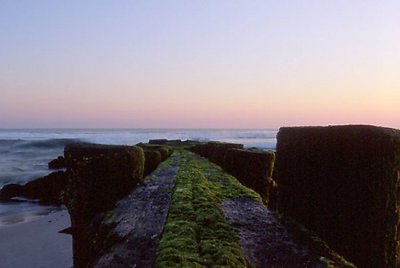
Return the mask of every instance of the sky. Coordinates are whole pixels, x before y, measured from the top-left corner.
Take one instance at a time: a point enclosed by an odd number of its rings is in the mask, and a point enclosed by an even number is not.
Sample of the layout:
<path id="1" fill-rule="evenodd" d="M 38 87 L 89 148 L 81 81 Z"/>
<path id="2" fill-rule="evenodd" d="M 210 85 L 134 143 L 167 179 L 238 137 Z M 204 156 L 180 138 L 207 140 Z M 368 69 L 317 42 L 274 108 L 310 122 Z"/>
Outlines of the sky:
<path id="1" fill-rule="evenodd" d="M 400 128 L 400 1 L 370 0 L 311 0 L 307 1 L 243 0 L 160 1 L 92 0 L 73 1 L 61 0 L 0 0 L 0 128 L 150 128 L 275 128 L 280 126 L 350 124 L 369 124 Z"/>

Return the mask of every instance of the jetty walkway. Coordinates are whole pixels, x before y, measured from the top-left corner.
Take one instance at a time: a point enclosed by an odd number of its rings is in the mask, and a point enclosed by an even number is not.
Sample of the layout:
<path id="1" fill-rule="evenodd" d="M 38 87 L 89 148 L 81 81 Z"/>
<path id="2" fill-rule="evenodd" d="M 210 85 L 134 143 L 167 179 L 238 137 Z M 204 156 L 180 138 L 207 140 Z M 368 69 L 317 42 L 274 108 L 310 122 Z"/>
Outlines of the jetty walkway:
<path id="1" fill-rule="evenodd" d="M 205 159 L 185 150 L 175 150 L 174 154 L 145 179 L 143 184 L 138 186 L 133 192 L 118 202 L 116 207 L 103 224 L 113 227 L 111 231 L 116 242 L 94 262 L 93 267 L 329 267 L 352 266 L 331 250 L 322 242 L 313 240 L 310 235 L 293 226 L 285 225 L 283 220 L 274 212 L 267 209 L 256 192 L 240 184 L 236 178 L 224 172 L 221 168 Z"/>

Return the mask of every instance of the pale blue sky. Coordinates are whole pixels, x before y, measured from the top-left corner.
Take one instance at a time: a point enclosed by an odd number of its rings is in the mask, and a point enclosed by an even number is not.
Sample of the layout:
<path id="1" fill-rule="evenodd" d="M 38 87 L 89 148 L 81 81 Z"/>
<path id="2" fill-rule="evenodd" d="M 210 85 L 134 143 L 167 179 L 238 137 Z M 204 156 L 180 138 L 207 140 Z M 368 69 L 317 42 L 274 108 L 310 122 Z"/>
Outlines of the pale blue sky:
<path id="1" fill-rule="evenodd" d="M 398 76 L 400 65 L 399 1 L 171 1 L 82 1 L 0 0 L 0 127 L 253 127 L 264 128 L 288 125 L 361 123 L 400 127 L 400 80 Z"/>

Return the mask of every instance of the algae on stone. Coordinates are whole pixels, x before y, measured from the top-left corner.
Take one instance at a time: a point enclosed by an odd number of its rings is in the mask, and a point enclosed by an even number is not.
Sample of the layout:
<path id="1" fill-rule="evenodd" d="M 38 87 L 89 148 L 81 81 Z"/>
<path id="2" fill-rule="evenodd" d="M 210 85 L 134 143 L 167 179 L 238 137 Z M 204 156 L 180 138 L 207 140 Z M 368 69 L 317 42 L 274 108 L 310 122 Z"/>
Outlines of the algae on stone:
<path id="1" fill-rule="evenodd" d="M 133 146 L 119 146 L 103 145 L 83 143 L 66 145 L 64 153 L 68 167 L 66 173 L 68 182 L 63 194 L 63 200 L 70 214 L 73 233 L 74 267 L 85 267 L 95 253 L 91 247 L 92 241 L 91 235 L 97 232 L 97 228 L 93 228 L 94 217 L 114 207 L 115 203 L 130 192 L 137 184 L 143 182 L 144 160 L 144 153 L 141 147 Z"/>
<path id="2" fill-rule="evenodd" d="M 256 194 L 242 186 L 232 176 L 226 175 L 220 183 L 215 180 L 208 180 L 204 175 L 207 164 L 206 160 L 199 160 L 191 153 L 184 151 L 180 151 L 181 157 L 181 164 L 176 183 L 176 189 L 173 195 L 167 221 L 157 254 L 156 267 L 249 267 L 238 243 L 238 238 L 234 235 L 220 209 L 221 202 L 228 197 L 248 194 L 256 198 Z M 230 187 L 233 192 L 228 192 Z"/>

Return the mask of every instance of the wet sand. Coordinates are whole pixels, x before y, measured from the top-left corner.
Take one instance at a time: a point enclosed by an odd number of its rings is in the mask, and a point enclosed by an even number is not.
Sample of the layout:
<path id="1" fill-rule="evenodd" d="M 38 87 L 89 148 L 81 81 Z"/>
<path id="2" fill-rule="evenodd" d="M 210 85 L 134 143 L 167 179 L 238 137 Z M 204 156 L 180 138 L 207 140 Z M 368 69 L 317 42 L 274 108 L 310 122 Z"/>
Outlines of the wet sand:
<path id="1" fill-rule="evenodd" d="M 57 267 L 61 268 L 68 267 L 72 267 L 72 236 L 57 232 L 70 226 L 70 219 L 66 210 L 62 210 L 37 218 L 32 221 L 9 225 L 0 227 L 0 267 L 7 268 L 23 268 L 27 267 L 38 268 Z"/>

